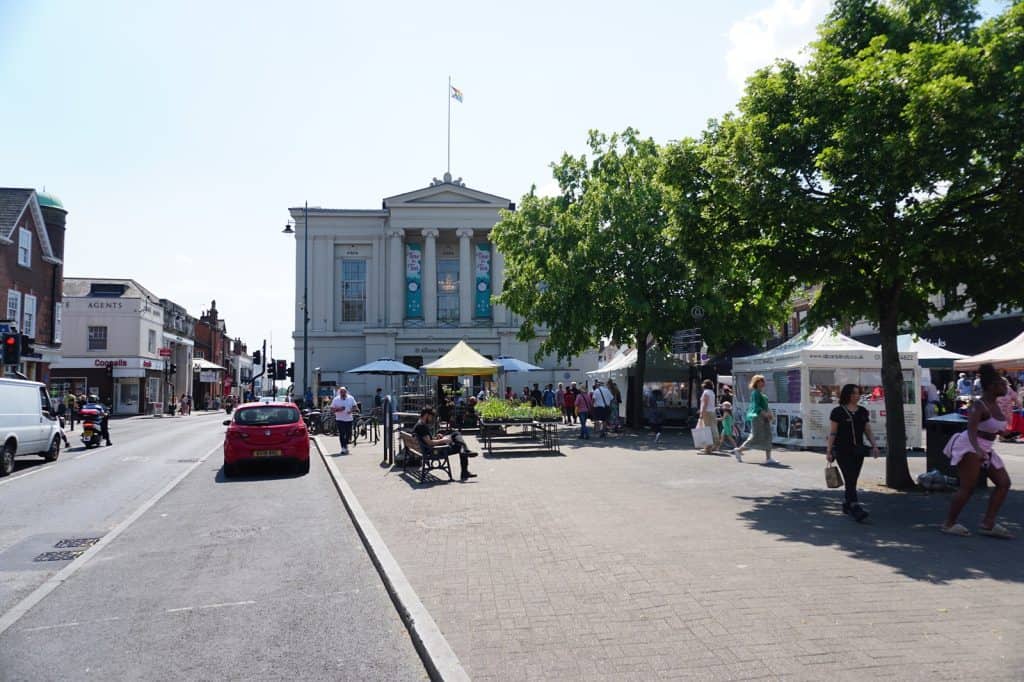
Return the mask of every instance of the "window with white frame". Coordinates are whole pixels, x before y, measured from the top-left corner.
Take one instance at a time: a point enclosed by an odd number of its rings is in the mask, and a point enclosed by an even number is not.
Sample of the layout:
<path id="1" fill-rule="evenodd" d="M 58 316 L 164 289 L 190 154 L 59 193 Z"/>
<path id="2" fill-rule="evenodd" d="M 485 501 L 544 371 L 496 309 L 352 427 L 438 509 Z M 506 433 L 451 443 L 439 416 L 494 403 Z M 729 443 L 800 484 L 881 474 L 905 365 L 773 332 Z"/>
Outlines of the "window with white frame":
<path id="1" fill-rule="evenodd" d="M 148 353 L 156 353 L 156 332 L 152 329 L 148 331 Z"/>
<path id="2" fill-rule="evenodd" d="M 20 328 L 21 326 L 21 292 L 12 289 L 8 291 L 7 299 L 6 318 Z"/>
<path id="3" fill-rule="evenodd" d="M 54 305 L 53 332 L 53 341 L 58 344 L 62 342 L 62 303 L 58 301 Z"/>
<path id="4" fill-rule="evenodd" d="M 25 228 L 19 228 L 18 257 L 18 264 L 25 267 L 31 267 L 31 257 L 32 235 L 31 231 Z"/>
<path id="5" fill-rule="evenodd" d="M 107 326 L 88 326 L 88 350 L 92 351 L 103 350 L 107 349 Z"/>
<path id="6" fill-rule="evenodd" d="M 34 295 L 24 294 L 24 301 L 23 324 L 22 333 L 30 338 L 36 338 L 36 316 L 37 300 Z"/>
<path id="7" fill-rule="evenodd" d="M 359 259 L 343 259 L 341 271 L 341 322 L 365 322 L 366 300 L 366 287 L 367 261 Z"/>

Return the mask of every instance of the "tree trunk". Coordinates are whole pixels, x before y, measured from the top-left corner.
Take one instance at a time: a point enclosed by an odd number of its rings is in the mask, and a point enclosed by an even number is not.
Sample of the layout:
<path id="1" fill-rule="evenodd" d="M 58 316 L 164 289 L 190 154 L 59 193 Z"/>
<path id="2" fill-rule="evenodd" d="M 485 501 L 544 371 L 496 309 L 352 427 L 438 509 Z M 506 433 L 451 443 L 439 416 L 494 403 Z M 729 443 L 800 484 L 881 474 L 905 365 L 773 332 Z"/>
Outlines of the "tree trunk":
<path id="1" fill-rule="evenodd" d="M 906 435 L 904 417 L 903 388 L 903 378 L 897 343 L 898 331 L 898 322 L 895 310 L 884 309 L 880 319 L 880 328 L 882 363 L 882 380 L 885 400 L 887 453 L 886 458 L 886 486 L 901 490 L 912 488 L 916 485 L 910 474 L 906 448 Z"/>
<path id="2" fill-rule="evenodd" d="M 637 358 L 635 380 L 629 388 L 631 392 L 629 400 L 632 405 L 630 427 L 639 429 L 642 425 L 645 411 L 643 407 L 643 391 L 647 360 L 646 356 L 647 340 L 647 332 L 638 330 L 636 340 Z"/>

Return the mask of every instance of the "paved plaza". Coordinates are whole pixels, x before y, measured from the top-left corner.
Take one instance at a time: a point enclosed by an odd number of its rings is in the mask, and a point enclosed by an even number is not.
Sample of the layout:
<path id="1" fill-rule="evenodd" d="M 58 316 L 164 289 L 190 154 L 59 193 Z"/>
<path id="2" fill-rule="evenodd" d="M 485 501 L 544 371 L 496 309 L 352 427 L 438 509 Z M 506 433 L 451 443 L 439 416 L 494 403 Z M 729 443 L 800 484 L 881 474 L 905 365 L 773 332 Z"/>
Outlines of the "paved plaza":
<path id="1" fill-rule="evenodd" d="M 780 451 L 781 467 L 764 467 L 755 451 L 741 465 L 729 457 L 696 455 L 686 436 L 671 432 L 657 447 L 645 433 L 584 442 L 564 436 L 561 455 L 480 456 L 470 462 L 479 477 L 467 483 L 419 483 L 413 476 L 381 466 L 380 446 L 362 444 L 340 457 L 337 439 L 319 437 L 320 446 L 335 462 L 473 680 L 824 679 L 1021 679 L 1024 671 L 1024 539 L 951 538 L 937 532 L 950 498 L 946 493 L 894 493 L 881 486 L 885 462 L 868 460 L 861 483 L 862 500 L 872 513 L 870 524 L 858 525 L 840 513 L 841 492 L 824 488 L 821 453 Z M 1014 490 L 1004 508 L 1003 522 L 1023 537 L 1024 493 Z M 1024 483 L 1024 445 L 999 445 L 1013 477 Z M 983 504 L 977 497 L 965 511 L 964 524 L 976 528 Z M 923 454 L 910 462 L 915 475 L 925 470 Z"/>

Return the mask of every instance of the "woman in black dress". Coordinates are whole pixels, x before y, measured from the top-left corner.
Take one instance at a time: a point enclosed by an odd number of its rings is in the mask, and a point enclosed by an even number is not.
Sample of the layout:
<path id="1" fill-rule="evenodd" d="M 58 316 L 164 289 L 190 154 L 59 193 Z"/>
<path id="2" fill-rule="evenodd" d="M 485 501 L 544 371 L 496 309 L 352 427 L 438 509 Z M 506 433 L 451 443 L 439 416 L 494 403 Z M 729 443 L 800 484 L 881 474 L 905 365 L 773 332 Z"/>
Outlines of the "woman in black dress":
<path id="1" fill-rule="evenodd" d="M 857 522 L 862 522 L 868 517 L 868 513 L 859 503 L 857 493 L 857 483 L 868 449 L 864 444 L 865 435 L 871 444 L 870 454 L 876 458 L 880 455 L 869 423 L 869 412 L 859 404 L 860 390 L 855 384 L 847 384 L 842 387 L 840 395 L 840 405 L 832 410 L 830 417 L 830 431 L 826 455 L 828 462 L 837 462 L 843 476 L 845 485 L 845 500 L 843 504 L 843 512 L 852 516 Z"/>

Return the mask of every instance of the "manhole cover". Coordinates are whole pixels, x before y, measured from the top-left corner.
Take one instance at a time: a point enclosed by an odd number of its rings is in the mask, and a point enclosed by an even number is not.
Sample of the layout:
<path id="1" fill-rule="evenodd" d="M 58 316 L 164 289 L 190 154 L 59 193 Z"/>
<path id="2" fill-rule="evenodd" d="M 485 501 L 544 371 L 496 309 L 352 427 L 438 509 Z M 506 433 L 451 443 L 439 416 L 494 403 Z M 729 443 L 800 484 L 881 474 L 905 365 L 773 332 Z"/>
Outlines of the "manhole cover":
<path id="1" fill-rule="evenodd" d="M 81 555 L 87 550 L 84 549 L 79 549 L 75 550 L 55 551 L 42 553 L 34 558 L 33 561 L 37 562 L 60 561 L 69 561 L 75 559 Z"/>
<path id="2" fill-rule="evenodd" d="M 62 539 L 53 546 L 58 549 L 71 548 L 87 548 L 97 543 L 101 538 L 98 537 L 94 538 L 80 538 Z"/>

